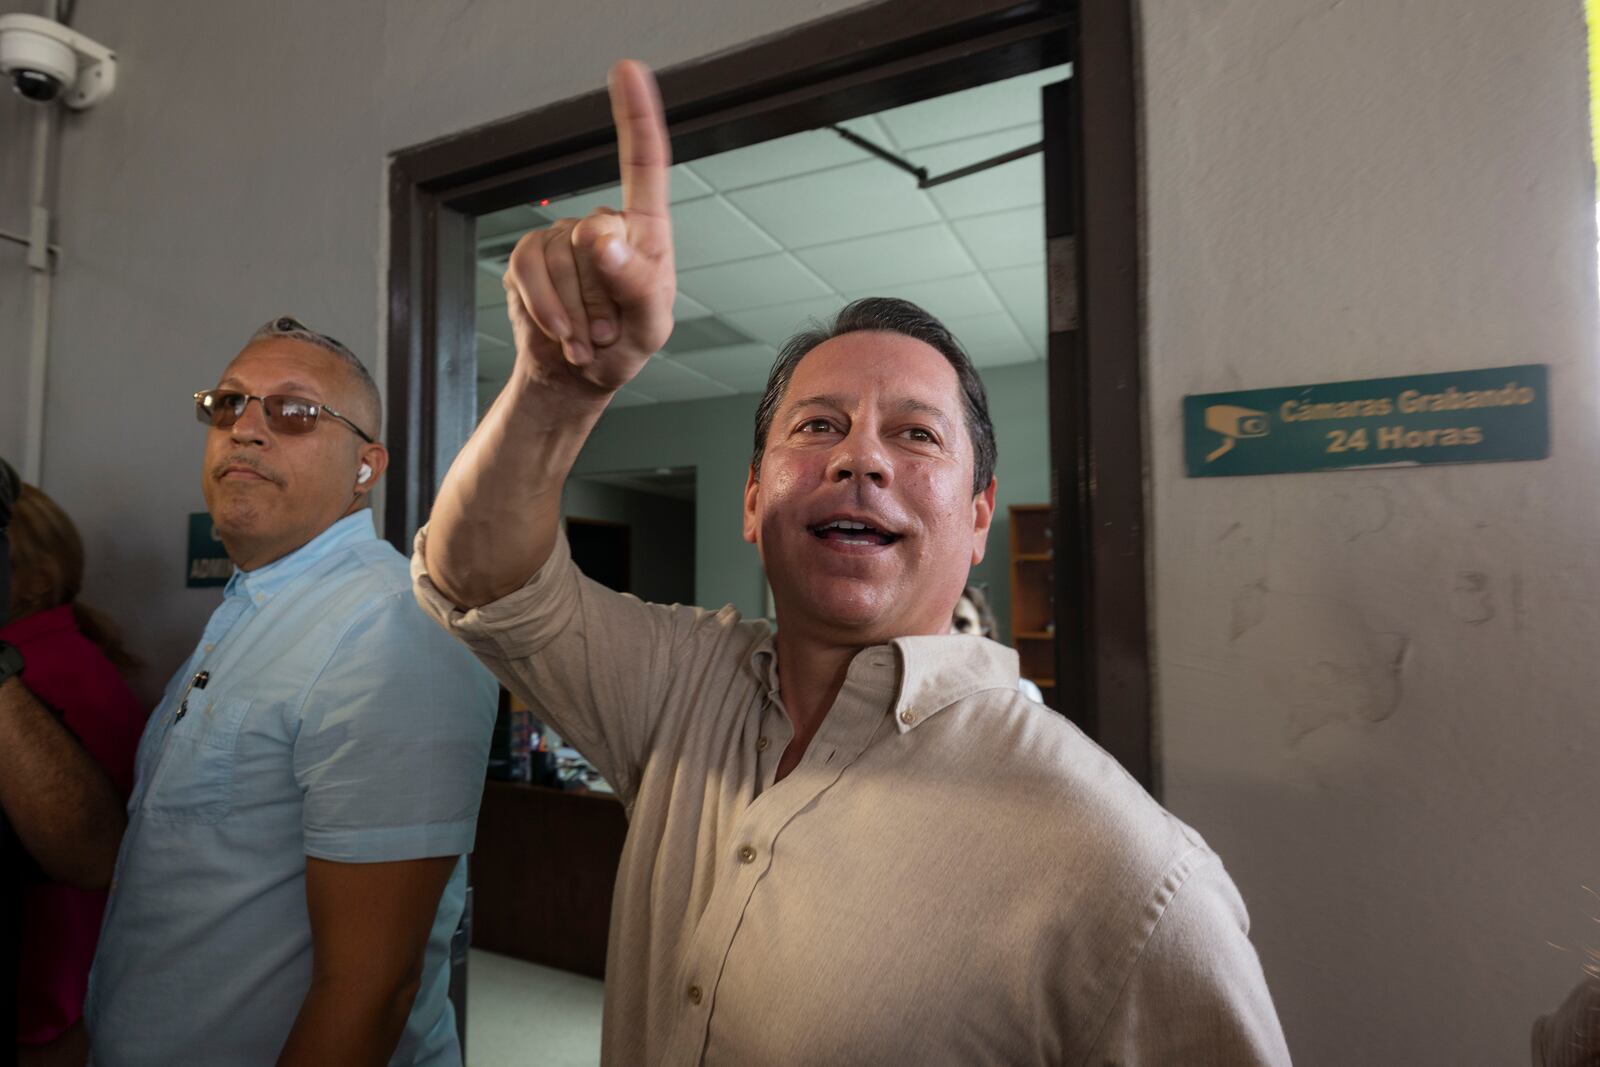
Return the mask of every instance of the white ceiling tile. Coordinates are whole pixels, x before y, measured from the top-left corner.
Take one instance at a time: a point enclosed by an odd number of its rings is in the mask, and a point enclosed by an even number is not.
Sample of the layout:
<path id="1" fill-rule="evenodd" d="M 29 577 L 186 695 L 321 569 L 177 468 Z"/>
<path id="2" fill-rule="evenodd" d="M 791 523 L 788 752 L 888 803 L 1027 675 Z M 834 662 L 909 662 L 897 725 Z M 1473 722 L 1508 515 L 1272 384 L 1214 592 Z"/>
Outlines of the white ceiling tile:
<path id="1" fill-rule="evenodd" d="M 799 248 L 924 224 L 939 220 L 932 202 L 917 188 L 915 178 L 877 159 L 861 163 L 727 193 L 728 199 L 755 222 L 787 247 Z"/>
<path id="2" fill-rule="evenodd" d="M 748 344 L 727 346 L 669 357 L 677 362 L 740 393 L 759 393 L 763 391 L 776 353 L 774 348 L 764 344 Z"/>
<path id="3" fill-rule="evenodd" d="M 953 276 L 973 272 L 974 264 L 946 223 L 892 232 L 797 251 L 796 255 L 836 289 L 845 292 Z"/>
<path id="4" fill-rule="evenodd" d="M 981 268 L 987 270 L 1043 263 L 1045 241 L 1043 204 L 1035 206 L 954 221 L 952 225 Z"/>
<path id="5" fill-rule="evenodd" d="M 887 285 L 846 293 L 852 299 L 871 296 L 893 297 L 911 301 L 942 320 L 959 317 L 966 317 L 1003 311 L 1002 306 L 980 274 L 971 273 L 964 275 L 903 285 Z"/>
<path id="6" fill-rule="evenodd" d="M 1043 153 L 1037 153 L 925 190 L 947 217 L 956 218 L 1038 204 L 1044 200 Z M 1039 142 L 1042 134 L 1038 124 L 998 133 L 971 138 L 910 152 L 907 157 L 936 177 Z"/>
<path id="7" fill-rule="evenodd" d="M 829 295 L 822 297 L 733 312 L 722 316 L 728 322 L 748 335 L 776 348 L 784 343 L 807 324 L 810 319 L 826 320 L 840 309 L 845 301 L 837 296 Z"/>
<path id="8" fill-rule="evenodd" d="M 711 196 L 676 206 L 672 211 L 676 261 L 679 271 L 749 258 L 782 250 L 778 243 L 745 218 L 720 197 Z"/>
<path id="9" fill-rule="evenodd" d="M 669 357 L 658 355 L 651 358 L 630 383 L 646 395 L 661 402 L 673 402 L 731 395 L 737 390 L 680 365 Z"/>
<path id="10" fill-rule="evenodd" d="M 1046 272 L 1042 266 L 1034 265 L 986 272 L 992 286 L 1037 354 L 1042 358 L 1046 352 L 1047 315 Z"/>
<path id="11" fill-rule="evenodd" d="M 608 409 L 632 407 L 656 403 L 656 399 L 645 394 L 631 386 L 624 386 L 614 394 L 608 404 Z"/>
<path id="12" fill-rule="evenodd" d="M 525 204 L 518 204 L 508 208 L 478 217 L 476 221 L 476 238 L 479 243 L 487 238 L 509 233 L 520 233 L 541 225 L 544 220 L 540 215 Z"/>
<path id="13" fill-rule="evenodd" d="M 868 153 L 849 142 L 832 130 L 820 129 L 782 137 L 696 160 L 692 164 L 698 174 L 718 190 L 728 191 L 811 173 L 868 159 Z"/>
<path id="14" fill-rule="evenodd" d="M 757 307 L 822 295 L 828 292 L 828 288 L 789 255 L 782 254 L 680 272 L 678 281 L 680 289 L 692 299 L 718 313 Z"/>
<path id="15" fill-rule="evenodd" d="M 713 314 L 709 308 L 707 308 L 680 291 L 676 293 L 673 308 L 673 315 L 675 320 L 684 320 L 707 317 Z"/>
<path id="16" fill-rule="evenodd" d="M 1069 64 L 983 85 L 964 91 L 923 101 L 880 113 L 876 116 L 902 149 L 912 149 L 1017 125 L 1042 123 L 1039 87 L 1071 76 Z"/>
<path id="17" fill-rule="evenodd" d="M 686 164 L 676 164 L 669 171 L 669 201 L 674 204 L 685 202 L 709 195 L 715 191 L 713 186 Z"/>
<path id="18" fill-rule="evenodd" d="M 994 314 L 949 320 L 945 324 L 957 338 L 976 366 L 987 367 L 1034 361 L 1037 357 L 1008 314 L 1001 312 Z"/>

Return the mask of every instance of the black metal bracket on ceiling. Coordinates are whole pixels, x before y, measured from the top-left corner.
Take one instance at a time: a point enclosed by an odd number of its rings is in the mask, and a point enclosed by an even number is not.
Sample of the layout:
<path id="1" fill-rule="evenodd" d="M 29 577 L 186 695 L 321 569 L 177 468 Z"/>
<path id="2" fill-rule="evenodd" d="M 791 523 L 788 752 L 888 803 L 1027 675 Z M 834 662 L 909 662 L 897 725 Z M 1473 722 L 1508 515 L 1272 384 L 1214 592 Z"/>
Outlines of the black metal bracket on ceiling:
<path id="1" fill-rule="evenodd" d="M 915 165 L 868 139 L 838 125 L 829 125 L 831 129 L 847 141 L 917 178 L 919 189 L 926 189 L 975 174 L 1009 162 L 1042 152 L 1044 147 L 1042 141 L 998 155 L 935 177 L 930 176 L 926 168 Z"/>

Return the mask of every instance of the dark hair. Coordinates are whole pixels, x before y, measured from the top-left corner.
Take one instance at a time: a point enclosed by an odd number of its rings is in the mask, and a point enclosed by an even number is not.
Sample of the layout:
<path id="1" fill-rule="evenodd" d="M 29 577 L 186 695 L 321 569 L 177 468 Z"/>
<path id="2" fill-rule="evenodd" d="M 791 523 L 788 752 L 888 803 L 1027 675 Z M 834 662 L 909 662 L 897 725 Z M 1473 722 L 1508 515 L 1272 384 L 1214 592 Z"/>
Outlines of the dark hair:
<path id="1" fill-rule="evenodd" d="M 967 584 L 961 595 L 972 603 L 985 636 L 998 640 L 997 620 L 983 587 L 976 584 Z"/>
<path id="2" fill-rule="evenodd" d="M 830 324 L 816 324 L 790 338 L 780 351 L 774 363 L 756 413 L 752 471 L 759 480 L 761 462 L 770 427 L 798 364 L 807 354 L 825 342 L 852 332 L 874 331 L 896 333 L 922 342 L 939 351 L 955 370 L 962 393 L 966 426 L 974 451 L 973 495 L 982 492 L 992 480 L 997 459 L 997 448 L 984 385 L 968 355 L 948 329 L 937 318 L 911 302 L 895 298 L 871 297 L 854 301 L 841 309 Z"/>
<path id="3" fill-rule="evenodd" d="M 70 603 L 79 631 L 102 650 L 111 663 L 125 674 L 136 671 L 144 665 L 127 650 L 115 625 L 103 614 L 77 601 L 83 582 L 85 554 L 80 534 L 65 511 L 50 497 L 32 485 L 24 484 L 16 503 L 10 529 L 12 566 L 17 587 L 12 590 L 16 619 Z"/>

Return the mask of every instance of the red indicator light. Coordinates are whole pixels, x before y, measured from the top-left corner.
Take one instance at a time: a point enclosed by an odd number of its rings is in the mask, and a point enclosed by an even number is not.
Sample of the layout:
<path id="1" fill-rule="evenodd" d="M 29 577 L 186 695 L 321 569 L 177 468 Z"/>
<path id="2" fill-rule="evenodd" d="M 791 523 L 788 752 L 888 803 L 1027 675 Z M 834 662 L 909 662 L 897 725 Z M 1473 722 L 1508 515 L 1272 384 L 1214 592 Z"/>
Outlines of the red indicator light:
<path id="1" fill-rule="evenodd" d="M 541 199 L 539 202 L 539 206 L 544 207 L 549 205 L 550 201 L 547 199 Z"/>

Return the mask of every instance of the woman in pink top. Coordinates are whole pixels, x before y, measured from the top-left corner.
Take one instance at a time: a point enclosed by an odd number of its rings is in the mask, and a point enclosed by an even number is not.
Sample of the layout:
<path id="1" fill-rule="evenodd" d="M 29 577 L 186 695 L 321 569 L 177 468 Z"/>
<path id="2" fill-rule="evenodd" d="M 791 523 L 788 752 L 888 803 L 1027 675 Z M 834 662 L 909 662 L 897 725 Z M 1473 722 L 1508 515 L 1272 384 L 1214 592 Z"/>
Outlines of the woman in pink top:
<path id="1" fill-rule="evenodd" d="M 84 551 L 77 529 L 58 505 L 40 490 L 25 485 L 9 528 L 13 569 L 10 622 L 0 632 L 0 640 L 19 647 L 27 664 L 21 679 L 38 698 L 56 710 L 126 800 L 132 785 L 136 750 L 147 714 L 121 675 L 139 666 L 123 648 L 114 628 L 95 612 L 75 602 L 83 579 Z M 42 882 L 30 888 L 24 902 L 20 960 L 18 1017 L 19 1063 L 83 1063 L 88 1051 L 81 1021 L 82 1005 L 107 893 Z"/>

